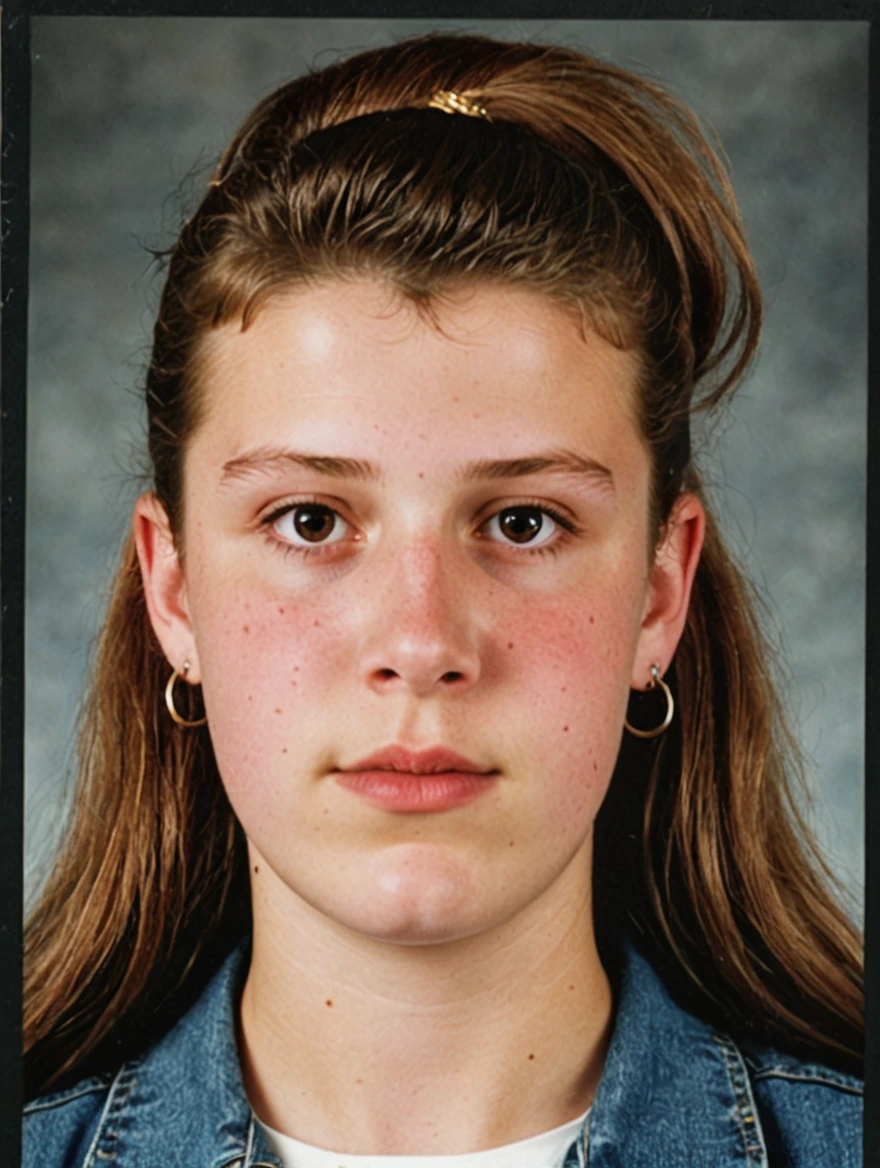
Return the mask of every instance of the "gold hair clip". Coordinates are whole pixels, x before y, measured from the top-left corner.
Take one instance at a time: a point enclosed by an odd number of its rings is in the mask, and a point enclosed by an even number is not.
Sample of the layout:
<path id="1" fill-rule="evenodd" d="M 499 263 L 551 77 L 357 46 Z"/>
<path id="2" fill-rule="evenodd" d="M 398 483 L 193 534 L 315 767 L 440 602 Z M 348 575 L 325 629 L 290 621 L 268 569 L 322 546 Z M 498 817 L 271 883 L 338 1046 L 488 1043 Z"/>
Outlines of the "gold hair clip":
<path id="1" fill-rule="evenodd" d="M 459 113 L 475 117 L 481 117 L 491 121 L 492 120 L 486 109 L 470 98 L 463 94 L 458 94 L 452 91 L 437 91 L 428 102 L 428 107 L 438 109 L 448 113 Z"/>

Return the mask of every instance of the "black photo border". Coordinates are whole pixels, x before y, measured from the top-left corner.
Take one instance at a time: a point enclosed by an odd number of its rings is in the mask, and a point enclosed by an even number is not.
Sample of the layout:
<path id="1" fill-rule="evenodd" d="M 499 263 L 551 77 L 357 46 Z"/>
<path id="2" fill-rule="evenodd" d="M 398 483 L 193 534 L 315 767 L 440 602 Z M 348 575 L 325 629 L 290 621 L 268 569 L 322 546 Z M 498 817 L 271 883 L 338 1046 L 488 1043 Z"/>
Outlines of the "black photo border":
<path id="1" fill-rule="evenodd" d="M 0 385 L 0 1037 L 0 1158 L 5 1165 L 20 1164 L 22 915 L 23 894 L 24 642 L 29 200 L 31 61 L 29 49 L 33 16 L 131 16 L 518 19 L 859 21 L 869 23 L 868 427 L 866 549 L 865 706 L 865 904 L 867 1023 L 864 1165 L 880 1165 L 880 241 L 880 40 L 874 20 L 874 0 L 475 0 L 195 0 L 7 0 L 2 9 L 2 150 L 0 154 L 0 247 L 0 343 L 2 347 L 2 381 Z"/>

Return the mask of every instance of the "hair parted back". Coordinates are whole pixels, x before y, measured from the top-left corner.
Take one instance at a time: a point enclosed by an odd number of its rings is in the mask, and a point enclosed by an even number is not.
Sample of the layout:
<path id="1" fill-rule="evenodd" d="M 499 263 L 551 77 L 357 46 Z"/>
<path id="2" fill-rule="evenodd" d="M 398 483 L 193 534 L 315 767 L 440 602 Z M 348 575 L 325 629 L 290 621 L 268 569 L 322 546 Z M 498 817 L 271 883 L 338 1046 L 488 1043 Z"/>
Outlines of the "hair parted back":
<path id="1" fill-rule="evenodd" d="M 757 344 L 761 313 L 757 282 L 726 173 L 691 113 L 660 86 L 570 49 L 437 34 L 373 50 L 287 84 L 261 102 L 239 129 L 170 255 L 146 385 L 154 489 L 180 539 L 183 456 L 211 388 L 200 379 L 200 355 L 210 330 L 230 321 L 246 326 L 272 295 L 329 278 L 381 280 L 428 312 L 442 295 L 474 281 L 513 283 L 550 295 L 614 343 L 641 353 L 640 421 L 653 458 L 654 530 L 658 535 L 680 491 L 703 492 L 688 439 L 693 409 L 716 405 L 740 378 Z M 618 932 L 626 926 L 662 969 L 673 992 L 740 1039 L 767 1042 L 851 1069 L 861 1068 L 863 995 L 859 935 L 827 889 L 833 882 L 793 801 L 798 755 L 781 715 L 753 602 L 710 517 L 685 632 L 668 675 L 680 714 L 663 738 L 646 743 L 627 738 L 596 826 L 593 900 L 599 949 L 611 955 Z M 110 603 L 83 722 L 77 795 L 63 850 L 27 926 L 25 956 L 26 1093 L 119 1064 L 177 1018 L 249 923 L 246 844 L 224 794 L 207 730 L 184 730 L 167 719 L 162 694 L 170 671 L 149 624 L 134 547 L 129 539 Z M 489 117 L 471 117 L 426 107 L 440 89 L 476 98 Z"/>

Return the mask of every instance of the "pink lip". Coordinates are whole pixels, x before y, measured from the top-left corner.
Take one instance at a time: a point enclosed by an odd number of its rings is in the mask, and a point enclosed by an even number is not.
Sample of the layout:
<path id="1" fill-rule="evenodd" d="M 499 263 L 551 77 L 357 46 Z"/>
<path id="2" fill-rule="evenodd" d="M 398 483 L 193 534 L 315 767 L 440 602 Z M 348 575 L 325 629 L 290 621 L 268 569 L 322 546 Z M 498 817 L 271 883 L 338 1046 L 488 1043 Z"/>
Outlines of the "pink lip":
<path id="1" fill-rule="evenodd" d="M 399 746 L 390 746 L 355 763 L 349 767 L 334 773 L 337 783 L 385 810 L 400 812 L 422 812 L 446 810 L 470 802 L 490 787 L 498 772 L 484 767 L 442 747 L 413 752 Z"/>

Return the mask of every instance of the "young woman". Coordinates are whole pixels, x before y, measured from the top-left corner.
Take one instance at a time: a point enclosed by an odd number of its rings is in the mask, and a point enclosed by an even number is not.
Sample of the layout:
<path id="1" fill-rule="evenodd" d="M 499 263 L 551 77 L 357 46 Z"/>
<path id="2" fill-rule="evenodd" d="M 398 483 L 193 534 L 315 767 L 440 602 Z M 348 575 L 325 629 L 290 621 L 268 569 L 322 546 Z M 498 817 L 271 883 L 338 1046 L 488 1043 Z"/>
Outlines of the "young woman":
<path id="1" fill-rule="evenodd" d="M 25 1165 L 533 1166 L 855 1165 L 860 1163 L 862 992 L 859 936 L 827 890 L 828 876 L 790 798 L 794 750 L 779 711 L 749 597 L 710 516 L 689 442 L 692 411 L 718 404 L 737 382 L 758 342 L 760 295 L 726 176 L 688 111 L 655 85 L 570 50 L 440 35 L 366 53 L 285 86 L 261 103 L 235 136 L 171 255 L 146 386 L 154 489 L 139 500 L 103 634 L 83 733 L 79 794 L 65 849 L 27 928 Z"/>

